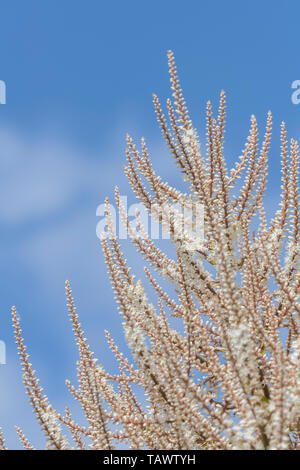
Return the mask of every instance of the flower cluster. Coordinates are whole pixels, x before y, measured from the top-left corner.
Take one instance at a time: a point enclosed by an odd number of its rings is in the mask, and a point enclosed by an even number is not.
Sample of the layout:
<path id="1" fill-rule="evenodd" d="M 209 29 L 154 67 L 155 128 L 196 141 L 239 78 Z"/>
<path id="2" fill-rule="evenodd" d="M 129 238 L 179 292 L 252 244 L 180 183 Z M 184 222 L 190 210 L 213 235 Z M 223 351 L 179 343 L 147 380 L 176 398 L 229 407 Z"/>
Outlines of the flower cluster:
<path id="1" fill-rule="evenodd" d="M 172 187 L 155 173 L 144 138 L 139 151 L 131 138 L 127 136 L 127 163 L 125 173 L 136 196 L 149 212 L 154 207 L 159 208 L 152 216 L 159 220 L 159 209 L 179 205 L 204 207 L 205 237 L 189 232 L 180 237 L 176 236 L 181 220 L 181 213 L 167 212 L 168 228 L 174 250 L 174 257 L 163 252 L 145 232 L 139 219 L 137 223 L 141 238 L 130 224 L 121 202 L 118 187 L 115 191 L 116 203 L 131 240 L 145 261 L 145 280 L 137 280 L 132 274 L 114 232 L 109 201 L 105 200 L 108 235 L 101 238 L 105 259 L 122 320 L 125 336 L 134 360 L 134 365 L 122 354 L 108 332 L 105 337 L 119 364 L 120 373 L 112 376 L 100 366 L 89 347 L 77 315 L 69 283 L 66 287 L 70 316 L 79 351 L 78 372 L 78 388 L 67 382 L 70 391 L 84 411 L 86 421 L 83 426 L 75 422 L 68 407 L 64 416 L 55 411 L 44 396 L 29 362 L 15 309 L 13 315 L 19 352 L 24 371 L 24 383 L 30 400 L 51 448 L 62 449 L 70 446 L 62 434 L 61 425 L 70 431 L 76 448 L 109 449 L 122 446 L 134 449 L 300 449 L 300 310 L 299 297 L 300 283 L 299 260 L 299 145 L 294 139 L 288 142 L 285 124 L 281 125 L 281 142 L 282 182 L 280 207 L 269 222 L 263 203 L 268 171 L 268 154 L 271 140 L 272 116 L 268 112 L 264 137 L 259 143 L 257 119 L 251 117 L 249 134 L 240 158 L 232 169 L 228 170 L 224 155 L 224 141 L 226 113 L 225 92 L 221 92 L 219 110 L 215 118 L 209 101 L 206 110 L 206 153 L 202 151 L 197 133 L 190 118 L 179 83 L 173 55 L 169 50 L 168 55 L 173 100 L 167 99 L 168 120 L 164 114 L 157 95 L 153 97 L 157 118 L 171 155 L 180 169 L 187 187 L 186 194 Z M 147 282 L 158 300 L 151 303 L 145 292 Z M 25 448 L 33 448 L 22 432 L 16 428 Z M 5 448 L 5 441 L 0 433 L 0 447 Z"/>

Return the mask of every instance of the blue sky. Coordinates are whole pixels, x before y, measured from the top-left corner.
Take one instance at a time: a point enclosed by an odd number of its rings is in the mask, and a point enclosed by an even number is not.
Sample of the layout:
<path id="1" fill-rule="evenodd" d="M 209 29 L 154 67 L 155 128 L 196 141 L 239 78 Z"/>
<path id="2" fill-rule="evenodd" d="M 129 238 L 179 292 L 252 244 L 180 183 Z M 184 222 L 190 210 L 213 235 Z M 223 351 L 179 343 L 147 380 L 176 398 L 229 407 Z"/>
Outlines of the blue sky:
<path id="1" fill-rule="evenodd" d="M 54 406 L 61 411 L 70 400 L 64 384 L 65 378 L 74 378 L 74 347 L 65 309 L 64 280 L 70 279 L 81 318 L 92 347 L 108 370 L 114 370 L 114 362 L 104 340 L 104 329 L 108 329 L 122 346 L 121 327 L 96 234 L 96 208 L 119 184 L 123 195 L 130 192 L 122 172 L 126 131 L 137 139 L 146 136 L 156 169 L 174 184 L 177 180 L 176 171 L 161 139 L 152 106 L 152 93 L 156 92 L 164 103 L 170 94 L 166 50 L 173 49 L 182 83 L 195 126 L 203 133 L 205 103 L 209 98 L 216 105 L 220 90 L 224 87 L 228 98 L 228 130 L 225 149 L 230 162 L 239 155 L 247 134 L 251 114 L 255 114 L 259 122 L 262 136 L 267 111 L 271 108 L 274 118 L 274 137 L 271 151 L 268 202 L 270 208 L 278 198 L 279 176 L 279 128 L 281 120 L 286 121 L 290 135 L 299 138 L 300 106 L 291 103 L 291 83 L 300 78 L 299 33 L 300 2 L 241 1 L 127 1 L 63 0 L 55 1 L 12 0 L 1 4 L 0 55 L 0 77 L 7 85 L 7 103 L 0 106 L 0 276 L 0 337 L 7 345 L 7 364 L 0 367 L 0 420 L 11 448 L 18 446 L 13 424 L 20 425 L 35 446 L 44 445 L 23 390 L 10 323 L 10 307 L 16 305 L 21 317 L 25 338 L 36 370 Z M 140 260 L 128 246 L 128 258 L 138 271 Z"/>

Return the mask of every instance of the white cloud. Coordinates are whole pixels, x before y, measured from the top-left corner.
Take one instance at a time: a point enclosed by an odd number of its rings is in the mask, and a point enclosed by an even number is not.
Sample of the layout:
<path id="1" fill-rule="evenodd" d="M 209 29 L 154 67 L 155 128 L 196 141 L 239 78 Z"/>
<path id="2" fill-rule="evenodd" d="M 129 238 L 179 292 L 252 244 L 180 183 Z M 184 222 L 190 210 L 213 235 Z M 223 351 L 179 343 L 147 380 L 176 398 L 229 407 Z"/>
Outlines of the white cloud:
<path id="1" fill-rule="evenodd" d="M 112 193 L 113 187 L 117 184 L 125 185 L 126 179 L 122 171 L 122 166 L 125 162 L 124 150 L 126 137 L 116 132 L 116 138 L 112 140 L 111 149 L 99 148 L 97 155 L 85 154 L 83 150 L 79 152 L 70 145 L 58 140 L 54 136 L 40 137 L 33 141 L 14 131 L 1 129 L 0 134 L 0 202 L 0 222 L 11 225 L 17 225 L 40 218 L 45 218 L 52 214 L 56 214 L 65 209 L 80 197 L 95 195 L 95 209 L 99 201 L 99 195 L 104 199 L 106 192 Z M 162 171 L 168 169 L 167 175 L 172 178 L 177 170 L 168 156 L 166 151 L 160 144 L 152 146 L 154 160 Z"/>
<path id="2" fill-rule="evenodd" d="M 32 142 L 14 132 L 2 131 L 0 135 L 0 201 L 0 222 L 17 225 L 37 218 L 46 217 L 50 214 L 56 213 L 64 209 L 81 195 L 96 191 L 95 184 L 102 181 L 111 181 L 112 172 L 109 166 L 111 159 L 103 160 L 100 153 L 97 163 L 95 158 L 80 154 L 74 150 L 71 146 L 56 142 L 55 138 L 39 140 Z M 95 175 L 99 175 L 97 181 Z"/>

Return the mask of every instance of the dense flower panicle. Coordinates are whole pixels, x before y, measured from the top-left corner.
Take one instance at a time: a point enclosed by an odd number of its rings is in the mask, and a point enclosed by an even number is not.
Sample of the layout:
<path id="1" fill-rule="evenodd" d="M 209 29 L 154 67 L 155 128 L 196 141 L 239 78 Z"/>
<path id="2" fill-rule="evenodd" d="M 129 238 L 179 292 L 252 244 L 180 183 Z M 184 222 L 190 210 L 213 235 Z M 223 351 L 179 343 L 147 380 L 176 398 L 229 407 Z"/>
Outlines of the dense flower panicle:
<path id="1" fill-rule="evenodd" d="M 47 439 L 47 448 L 65 449 L 71 447 L 62 433 L 63 426 L 68 430 L 76 449 L 112 449 L 121 445 L 135 449 L 300 449 L 300 315 L 299 292 L 300 288 L 299 197 L 299 143 L 292 139 L 289 146 L 285 124 L 281 125 L 281 199 L 278 210 L 269 222 L 263 204 L 268 172 L 268 154 L 271 142 L 272 116 L 268 112 L 264 137 L 260 145 L 256 118 L 251 116 L 249 135 L 239 160 L 229 172 L 224 156 L 224 143 L 226 112 L 225 92 L 221 92 L 218 114 L 215 118 L 209 101 L 206 110 L 206 151 L 204 155 L 197 132 L 190 119 L 180 86 L 173 54 L 169 50 L 168 55 L 173 100 L 167 99 L 168 121 L 157 96 L 153 96 L 155 111 L 166 143 L 188 186 L 186 194 L 172 187 L 158 176 L 152 166 L 144 138 L 139 151 L 131 138 L 127 136 L 127 163 L 124 170 L 135 195 L 149 213 L 169 233 L 174 250 L 173 258 L 162 251 L 147 234 L 138 215 L 136 221 L 139 234 L 132 225 L 121 202 L 118 187 L 115 191 L 116 203 L 130 239 L 146 262 L 145 271 L 146 278 L 157 297 L 157 305 L 151 303 L 145 289 L 144 281 L 136 279 L 128 265 L 114 231 L 109 202 L 106 198 L 106 215 L 108 231 L 101 239 L 105 259 L 123 324 L 124 334 L 134 360 L 134 365 L 122 354 L 108 332 L 105 337 L 119 364 L 119 375 L 108 374 L 94 357 L 80 324 L 68 281 L 66 288 L 70 316 L 79 352 L 77 388 L 67 381 L 70 392 L 81 405 L 86 421 L 83 426 L 75 422 L 68 407 L 64 416 L 53 409 L 43 394 L 26 352 L 16 311 L 13 308 L 13 319 L 27 394 Z M 181 212 L 173 208 L 183 206 L 192 209 L 204 207 L 205 238 L 190 228 L 194 226 L 193 215 L 189 220 L 189 226 L 180 232 L 184 220 Z M 168 293 L 156 278 L 155 272 L 174 287 Z M 32 447 L 22 431 L 16 428 L 23 446 L 28 449 Z M 175 329 L 172 316 L 182 323 Z M 6 448 L 0 432 L 0 448 Z"/>
<path id="2" fill-rule="evenodd" d="M 2 429 L 0 427 L 0 450 L 6 450 L 5 440 L 2 433 Z"/>

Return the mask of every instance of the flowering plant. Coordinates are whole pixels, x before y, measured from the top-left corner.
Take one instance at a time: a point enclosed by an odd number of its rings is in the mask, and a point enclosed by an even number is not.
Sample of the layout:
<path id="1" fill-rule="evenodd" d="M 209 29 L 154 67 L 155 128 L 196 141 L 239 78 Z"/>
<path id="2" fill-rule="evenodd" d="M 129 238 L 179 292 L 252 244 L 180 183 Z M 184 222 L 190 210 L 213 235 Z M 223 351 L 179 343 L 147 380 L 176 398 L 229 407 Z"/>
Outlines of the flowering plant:
<path id="1" fill-rule="evenodd" d="M 57 449 L 75 448 L 112 449 L 121 445 L 135 449 L 300 449 L 300 350 L 299 196 L 298 192 L 299 154 L 298 142 L 293 139 L 288 142 L 285 124 L 281 124 L 281 155 L 282 171 L 281 202 L 275 216 L 268 222 L 263 202 L 267 179 L 268 154 L 271 138 L 272 116 L 268 113 L 264 138 L 260 147 L 256 119 L 252 115 L 249 134 L 240 158 L 229 172 L 224 157 L 225 107 L 225 92 L 221 92 L 218 115 L 214 119 L 210 102 L 207 103 L 207 148 L 205 154 L 201 151 L 197 132 L 191 121 L 178 80 L 173 54 L 169 50 L 168 55 L 173 100 L 167 99 L 168 122 L 164 115 L 158 98 L 154 94 L 154 104 L 159 124 L 171 154 L 189 186 L 189 191 L 184 193 L 163 182 L 153 169 L 144 138 L 139 151 L 128 135 L 126 175 L 136 196 L 148 210 L 165 204 L 204 208 L 205 238 L 185 230 L 177 237 L 176 226 L 181 223 L 180 215 L 167 211 L 168 223 L 174 254 L 173 259 L 164 253 L 143 230 L 140 218 L 137 223 L 142 237 L 132 228 L 121 203 L 118 187 L 115 192 L 116 202 L 131 239 L 147 263 L 145 273 L 158 299 L 156 307 L 149 300 L 142 282 L 132 275 L 115 234 L 108 198 L 106 204 L 107 233 L 103 233 L 101 239 L 106 262 L 123 323 L 124 333 L 134 359 L 133 366 L 119 350 L 107 331 L 106 338 L 119 363 L 120 373 L 114 376 L 105 371 L 94 357 L 78 319 L 69 283 L 66 288 L 70 316 L 79 351 L 78 372 L 78 389 L 67 381 L 71 394 L 80 402 L 86 418 L 85 426 L 75 422 L 68 407 L 64 416 L 53 408 L 44 394 L 30 363 L 22 337 L 17 311 L 13 307 L 13 319 L 27 394 L 47 439 L 47 447 Z M 175 287 L 176 299 L 166 293 L 155 277 L 154 271 Z M 21 430 L 16 428 L 25 448 L 33 448 Z M 74 443 L 70 445 L 63 433 L 64 425 L 71 433 Z M 172 316 L 180 320 L 182 328 L 172 327 Z M 140 401 L 138 388 L 143 390 L 145 403 Z M 0 437 L 0 444 L 5 448 L 4 438 Z"/>

